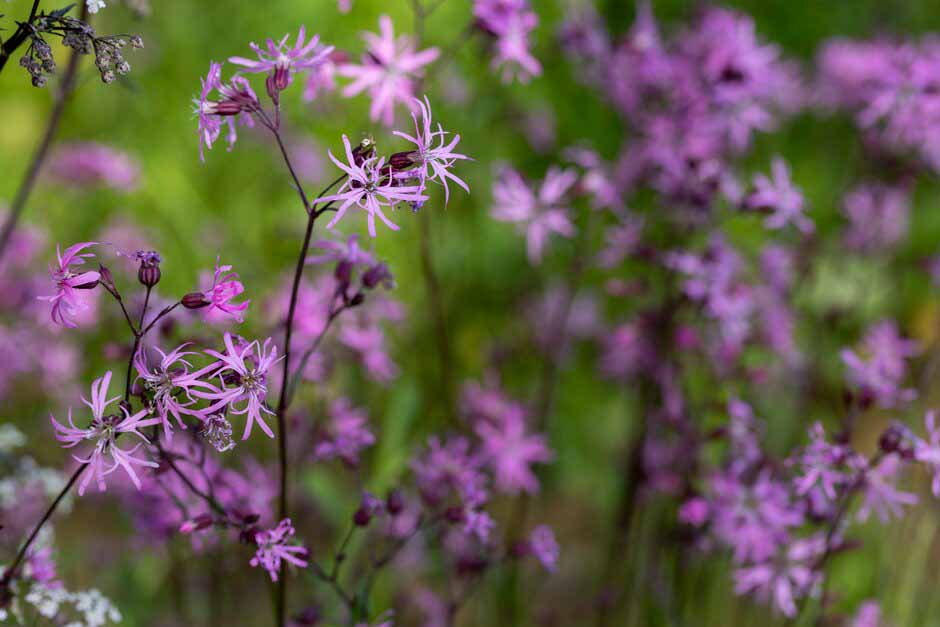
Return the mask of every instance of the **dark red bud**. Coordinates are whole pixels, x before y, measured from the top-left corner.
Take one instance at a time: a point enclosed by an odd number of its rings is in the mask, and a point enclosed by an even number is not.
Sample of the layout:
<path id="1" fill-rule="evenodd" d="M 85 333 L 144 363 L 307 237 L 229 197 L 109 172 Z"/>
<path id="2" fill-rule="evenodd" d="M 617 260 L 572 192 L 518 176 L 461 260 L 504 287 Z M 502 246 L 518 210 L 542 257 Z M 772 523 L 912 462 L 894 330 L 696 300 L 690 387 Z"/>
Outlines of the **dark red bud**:
<path id="1" fill-rule="evenodd" d="M 360 527 L 364 527 L 368 526 L 371 520 L 371 514 L 366 507 L 359 507 L 355 512 L 353 517 L 353 521 L 355 525 Z"/>
<path id="2" fill-rule="evenodd" d="M 159 283 L 161 276 L 161 271 L 158 265 L 141 265 L 138 271 L 138 279 L 141 284 L 149 288 L 153 287 Z"/>
<path id="3" fill-rule="evenodd" d="M 207 306 L 211 304 L 211 301 L 205 297 L 204 293 L 200 292 L 193 292 L 185 295 L 181 300 L 181 304 L 188 309 L 199 309 Z"/>
<path id="4" fill-rule="evenodd" d="M 370 138 L 366 138 L 361 141 L 359 145 L 354 148 L 352 152 L 355 164 L 360 167 L 364 162 L 375 154 L 375 144 L 374 140 Z"/>
<path id="5" fill-rule="evenodd" d="M 399 489 L 393 489 L 388 495 L 386 501 L 386 509 L 390 515 L 395 516 L 399 514 L 404 508 L 404 499 Z"/>
<path id="6" fill-rule="evenodd" d="M 395 171 L 404 171 L 410 169 L 416 165 L 416 163 L 413 158 L 415 153 L 413 152 L 398 152 L 390 156 L 388 163 Z"/>
<path id="7" fill-rule="evenodd" d="M 113 275 L 109 269 L 103 265 L 99 264 L 99 273 L 100 277 L 99 281 L 104 285 L 110 288 L 114 289 Z"/>

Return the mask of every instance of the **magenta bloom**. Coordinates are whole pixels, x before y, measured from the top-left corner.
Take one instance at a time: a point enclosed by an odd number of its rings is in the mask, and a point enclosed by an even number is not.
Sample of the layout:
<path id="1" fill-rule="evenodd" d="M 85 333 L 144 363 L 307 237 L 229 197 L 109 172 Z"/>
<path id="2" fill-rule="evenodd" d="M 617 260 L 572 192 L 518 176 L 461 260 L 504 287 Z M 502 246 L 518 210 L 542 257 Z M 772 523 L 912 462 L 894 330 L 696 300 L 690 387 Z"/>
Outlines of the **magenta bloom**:
<path id="1" fill-rule="evenodd" d="M 186 343 L 165 354 L 158 346 L 152 348 L 162 356 L 158 365 L 149 366 L 143 350 L 139 351 L 133 361 L 138 374 L 138 381 L 142 380 L 144 388 L 153 394 L 154 410 L 159 417 L 168 438 L 173 434 L 169 416 L 174 417 L 181 429 L 187 428 L 182 419 L 183 414 L 203 419 L 205 415 L 204 411 L 195 410 L 190 407 L 198 401 L 192 394 L 194 389 L 215 389 L 199 379 L 213 367 L 191 372 L 192 365 L 184 358 L 197 353 L 183 351 Z"/>
<path id="2" fill-rule="evenodd" d="M 335 262 L 339 264 L 346 264 L 351 268 L 358 266 L 370 266 L 376 263 L 375 256 L 361 247 L 358 242 L 359 236 L 353 233 L 345 241 L 329 240 L 321 240 L 313 244 L 313 248 L 324 250 L 322 254 L 309 256 L 306 260 L 307 263 L 317 264 L 329 262 Z"/>
<path id="3" fill-rule="evenodd" d="M 193 99 L 195 113 L 198 119 L 198 130 L 200 141 L 200 160 L 204 161 L 204 150 L 211 147 L 221 134 L 223 126 L 229 127 L 226 138 L 230 151 L 237 139 L 236 120 L 244 126 L 252 127 L 254 123 L 252 114 L 260 109 L 260 104 L 248 80 L 241 76 L 235 75 L 227 85 L 221 81 L 221 64 L 212 62 L 206 78 L 201 78 L 201 88 L 199 97 Z M 219 92 L 219 99 L 212 99 L 213 92 Z"/>
<path id="4" fill-rule="evenodd" d="M 53 321 L 64 326 L 72 328 L 76 327 L 75 318 L 76 314 L 87 307 L 76 294 L 75 289 L 86 289 L 95 287 L 100 277 L 99 272 L 95 271 L 78 272 L 73 266 L 81 266 L 86 260 L 94 257 L 94 253 L 81 253 L 83 249 L 98 243 L 96 242 L 81 242 L 73 245 L 66 249 L 63 254 L 57 245 L 57 265 L 50 265 L 50 273 L 55 284 L 57 292 L 51 296 L 41 296 L 37 299 L 52 302 L 51 317 Z"/>
<path id="5" fill-rule="evenodd" d="M 797 613 L 796 599 L 811 593 L 823 578 L 814 568 L 816 562 L 825 549 L 825 540 L 821 535 L 795 541 L 780 552 L 778 559 L 763 561 L 754 565 L 740 568 L 735 573 L 735 593 L 740 594 L 753 594 L 761 601 L 773 603 L 774 608 L 789 618 L 795 617 Z"/>
<path id="6" fill-rule="evenodd" d="M 242 313 L 247 309 L 251 301 L 247 300 L 237 303 L 233 301 L 245 291 L 244 285 L 240 282 L 238 273 L 231 272 L 232 265 L 220 265 L 220 257 L 217 256 L 212 285 L 202 296 L 210 303 L 203 311 L 203 317 L 209 317 L 220 314 L 230 316 L 240 323 L 244 321 Z"/>
<path id="7" fill-rule="evenodd" d="M 367 90 L 371 98 L 370 119 L 374 121 L 379 120 L 390 127 L 394 121 L 394 107 L 397 102 L 410 106 L 414 98 L 415 81 L 421 76 L 423 67 L 434 61 L 439 55 L 438 48 L 429 48 L 416 53 L 414 44 L 409 37 L 403 35 L 396 40 L 392 20 L 388 15 L 381 15 L 379 22 L 381 35 L 365 32 L 363 37 L 368 47 L 361 64 L 344 64 L 339 66 L 338 74 L 354 80 L 343 89 L 343 95 L 349 98 Z"/>
<path id="8" fill-rule="evenodd" d="M 132 415 L 121 405 L 119 414 L 104 415 L 108 406 L 119 400 L 120 396 L 106 399 L 112 374 L 109 370 L 104 376 L 94 381 L 91 387 L 91 402 L 83 398 L 83 402 L 92 410 L 92 421 L 89 427 L 81 429 L 74 425 L 71 407 L 68 416 L 68 427 L 62 425 L 50 415 L 56 434 L 56 438 L 66 448 L 71 448 L 86 440 L 95 440 L 94 448 L 86 458 L 72 456 L 79 462 L 90 466 L 79 484 L 79 495 L 83 495 L 88 484 L 94 477 L 101 492 L 106 490 L 105 477 L 119 467 L 123 468 L 134 484 L 139 490 L 141 482 L 133 466 L 137 465 L 157 468 L 158 464 L 133 456 L 143 443 L 138 443 L 129 449 L 122 449 L 115 443 L 120 434 L 132 434 L 144 442 L 149 441 L 138 429 L 160 423 L 158 418 L 145 418 L 149 413 L 145 409 Z"/>
<path id="9" fill-rule="evenodd" d="M 771 215 L 765 221 L 766 227 L 770 229 L 779 229 L 791 223 L 799 230 L 804 233 L 811 233 L 814 229 L 813 223 L 804 213 L 804 202 L 802 194 L 799 189 L 794 186 L 790 178 L 790 171 L 785 161 L 779 157 L 775 157 L 772 163 L 772 176 L 768 177 L 763 174 L 758 174 L 754 180 L 755 191 L 746 199 L 748 206 L 755 209 L 770 211 Z"/>
<path id="10" fill-rule="evenodd" d="M 496 38 L 492 63 L 494 69 L 502 67 L 502 78 L 505 83 L 517 78 L 524 84 L 533 76 L 540 76 L 542 68 L 538 60 L 534 58 L 529 50 L 529 34 L 538 24 L 538 17 L 531 9 L 527 0 L 476 0 L 474 4 L 474 14 L 483 27 Z"/>
<path id="11" fill-rule="evenodd" d="M 847 375 L 848 379 L 865 393 L 871 395 L 877 403 L 883 407 L 893 407 L 900 403 L 908 402 L 916 398 L 916 391 L 912 389 L 902 389 L 901 385 L 906 372 L 906 360 L 919 352 L 917 343 L 903 338 L 898 332 L 897 325 L 890 319 L 872 326 L 864 338 L 863 351 L 857 352 L 845 348 L 840 354 L 848 370 Z"/>
<path id="12" fill-rule="evenodd" d="M 902 491 L 897 488 L 898 475 L 903 467 L 903 463 L 899 455 L 893 454 L 885 457 L 874 467 L 865 472 L 863 488 L 863 500 L 857 515 L 860 521 L 866 521 L 872 512 L 876 513 L 883 524 L 887 523 L 891 517 L 899 518 L 903 516 L 903 508 L 918 503 L 917 495 Z"/>
<path id="13" fill-rule="evenodd" d="M 577 181 L 579 175 L 573 170 L 563 170 L 552 166 L 548 172 L 537 193 L 533 192 L 519 173 L 511 168 L 506 168 L 501 172 L 493 188 L 494 205 L 491 210 L 492 216 L 497 220 L 517 223 L 526 232 L 528 257 L 533 264 L 539 263 L 549 236 L 555 234 L 570 238 L 575 234 L 575 228 L 568 216 L 569 209 L 564 205 L 565 196 Z"/>
<path id="14" fill-rule="evenodd" d="M 339 398 L 331 403 L 329 412 L 331 420 L 327 430 L 326 438 L 319 442 L 314 449 L 314 458 L 320 460 L 327 460 L 337 457 L 350 466 L 357 466 L 359 462 L 359 455 L 362 450 L 374 444 L 375 438 L 369 429 L 368 418 L 364 410 L 354 407 L 347 398 Z"/>
<path id="15" fill-rule="evenodd" d="M 448 134 L 438 123 L 437 130 L 433 130 L 431 108 L 426 95 L 424 100 L 414 99 L 422 116 L 419 124 L 417 113 L 411 112 L 415 125 L 415 135 L 411 136 L 399 131 L 392 133 L 416 145 L 416 150 L 408 154 L 416 164 L 422 186 L 427 180 L 436 180 L 445 187 L 445 207 L 449 198 L 448 178 L 469 193 L 469 188 L 463 180 L 451 173 L 450 169 L 457 160 L 470 159 L 465 155 L 453 152 L 460 139 L 460 134 L 455 134 L 448 144 L 445 138 Z"/>
<path id="16" fill-rule="evenodd" d="M 928 437 L 927 441 L 916 439 L 914 451 L 915 459 L 929 466 L 933 476 L 931 489 L 934 496 L 940 497 L 940 427 L 937 423 L 935 411 L 926 411 L 925 420 L 925 426 Z"/>
<path id="17" fill-rule="evenodd" d="M 560 554 L 560 549 L 552 529 L 547 525 L 540 525 L 533 529 L 529 537 L 528 545 L 530 550 L 546 571 L 554 573 L 557 569 L 557 564 Z"/>
<path id="18" fill-rule="evenodd" d="M 78 142 L 61 146 L 54 152 L 49 165 L 50 172 L 58 181 L 78 187 L 90 187 L 105 186 L 124 191 L 131 191 L 137 187 L 140 169 L 139 164 L 128 154 L 103 144 L 92 142 Z"/>
<path id="19" fill-rule="evenodd" d="M 504 412 L 498 421 L 480 421 L 476 426 L 476 432 L 483 444 L 483 455 L 494 472 L 497 489 L 510 494 L 516 494 L 520 492 L 536 493 L 539 488 L 538 480 L 532 472 L 530 466 L 535 463 L 543 463 L 551 461 L 554 457 L 542 434 L 526 434 L 523 408 L 515 404 L 509 411 Z"/>
<path id="20" fill-rule="evenodd" d="M 428 442 L 428 451 L 422 456 L 416 457 L 411 464 L 419 490 L 426 501 L 436 504 L 442 502 L 448 495 L 453 494 L 458 497 L 463 505 L 472 508 L 483 504 L 487 500 L 486 479 L 480 470 L 481 458 L 472 452 L 468 441 L 462 437 L 452 438 L 443 444 L 435 437 L 431 437 Z"/>
<path id="21" fill-rule="evenodd" d="M 272 72 L 274 84 L 278 91 L 283 90 L 290 84 L 295 73 L 310 70 L 314 70 L 326 62 L 334 48 L 319 45 L 319 36 L 315 35 L 306 42 L 305 27 L 301 25 L 294 47 L 287 46 L 289 35 L 285 35 L 278 43 L 269 38 L 264 49 L 254 43 L 249 44 L 258 57 L 257 61 L 237 56 L 229 58 L 229 62 L 243 67 L 245 72 L 254 73 Z"/>
<path id="22" fill-rule="evenodd" d="M 203 411 L 207 415 L 227 406 L 232 414 L 248 416 L 242 440 L 249 438 L 253 426 L 256 421 L 267 436 L 273 438 L 275 434 L 263 420 L 262 414 L 275 415 L 265 404 L 267 389 L 267 373 L 278 360 L 276 346 L 271 346 L 271 338 L 266 339 L 262 346 L 257 340 L 236 347 L 230 333 L 225 332 L 224 339 L 226 354 L 211 350 L 204 351 L 209 355 L 219 360 L 221 367 L 216 373 L 222 381 L 230 386 L 216 391 L 193 391 L 194 396 L 215 401 Z"/>
<path id="23" fill-rule="evenodd" d="M 383 207 L 392 207 L 401 202 L 419 203 L 427 200 L 427 196 L 422 194 L 422 187 L 414 185 L 399 185 L 391 175 L 390 168 L 386 166 L 384 157 L 380 158 L 372 157 L 357 165 L 348 137 L 344 133 L 342 137 L 346 153 L 347 163 L 343 163 L 329 152 L 329 158 L 348 176 L 337 193 L 316 199 L 313 204 L 337 201 L 342 201 L 336 213 L 326 228 L 331 228 L 343 217 L 350 206 L 355 205 L 368 213 L 368 229 L 371 236 L 376 237 L 375 220 L 377 215 L 392 231 L 400 228 L 390 221 L 383 211 Z"/>
<path id="24" fill-rule="evenodd" d="M 256 532 L 254 539 L 259 547 L 249 563 L 253 567 L 261 566 L 267 571 L 274 582 L 278 581 L 279 572 L 282 560 L 299 568 L 306 568 L 308 564 L 305 558 L 309 555 L 309 551 L 303 546 L 289 543 L 290 539 L 296 534 L 289 518 L 285 518 L 273 529 Z"/>
<path id="25" fill-rule="evenodd" d="M 837 489 L 849 481 L 851 476 L 846 472 L 855 454 L 847 445 L 830 443 L 826 441 L 825 431 L 821 423 L 817 422 L 810 429 L 811 442 L 793 461 L 799 468 L 800 475 L 796 478 L 795 487 L 798 494 L 805 495 L 817 487 L 831 502 L 837 498 Z"/>

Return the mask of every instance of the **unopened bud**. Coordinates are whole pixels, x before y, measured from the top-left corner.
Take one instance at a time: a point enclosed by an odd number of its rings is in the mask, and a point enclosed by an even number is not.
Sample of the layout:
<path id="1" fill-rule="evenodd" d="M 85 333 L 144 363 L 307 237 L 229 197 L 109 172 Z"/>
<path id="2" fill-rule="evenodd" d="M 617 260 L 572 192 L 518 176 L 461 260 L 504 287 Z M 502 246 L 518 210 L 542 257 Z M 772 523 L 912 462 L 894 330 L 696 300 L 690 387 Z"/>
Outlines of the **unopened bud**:
<path id="1" fill-rule="evenodd" d="M 142 264 L 138 270 L 138 279 L 141 284 L 149 288 L 153 287 L 159 283 L 161 276 L 161 271 L 158 265 L 144 265 Z"/>
<path id="2" fill-rule="evenodd" d="M 375 154 L 375 142 L 370 136 L 361 141 L 359 145 L 354 148 L 352 152 L 355 164 L 360 167 L 364 162 Z"/>
<path id="3" fill-rule="evenodd" d="M 402 512 L 404 508 L 404 499 L 399 489 L 394 489 L 388 493 L 386 501 L 386 509 L 390 515 L 395 516 Z"/>
<path id="4" fill-rule="evenodd" d="M 360 527 L 364 527 L 368 526 L 371 521 L 372 516 L 368 508 L 364 507 L 359 507 L 355 512 L 353 516 L 353 521 L 355 525 Z"/>
<path id="5" fill-rule="evenodd" d="M 386 265 L 382 263 L 378 263 L 368 269 L 362 276 L 362 285 L 368 289 L 372 289 L 381 284 L 387 287 L 391 287 L 392 283 L 392 277 L 391 273 Z"/>
<path id="6" fill-rule="evenodd" d="M 185 534 L 189 534 L 209 527 L 212 523 L 212 517 L 208 514 L 202 514 L 191 519 L 184 521 L 179 528 L 179 532 Z"/>
<path id="7" fill-rule="evenodd" d="M 410 151 L 405 152 L 400 152 L 392 154 L 388 162 L 391 167 L 396 171 L 403 171 L 408 170 L 415 166 L 416 162 L 413 158 L 415 153 Z"/>
<path id="8" fill-rule="evenodd" d="M 343 259 L 337 264 L 334 272 L 334 276 L 339 283 L 348 285 L 351 279 L 353 267 L 353 263 L 346 259 Z"/>
<path id="9" fill-rule="evenodd" d="M 210 300 L 206 298 L 205 294 L 201 292 L 193 292 L 185 295 L 180 301 L 183 306 L 188 309 L 198 309 L 203 308 L 211 304 Z"/>

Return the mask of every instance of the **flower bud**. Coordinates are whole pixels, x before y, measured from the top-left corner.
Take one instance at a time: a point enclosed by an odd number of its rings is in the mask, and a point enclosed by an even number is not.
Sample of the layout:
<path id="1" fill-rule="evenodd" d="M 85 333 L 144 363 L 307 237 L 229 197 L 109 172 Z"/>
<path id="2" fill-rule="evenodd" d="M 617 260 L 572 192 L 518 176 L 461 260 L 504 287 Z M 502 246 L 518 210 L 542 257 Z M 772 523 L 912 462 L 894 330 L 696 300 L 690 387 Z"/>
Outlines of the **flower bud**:
<path id="1" fill-rule="evenodd" d="M 334 276 L 339 283 L 346 285 L 350 283 L 353 267 L 353 263 L 346 259 L 343 259 L 337 264 L 334 272 Z"/>
<path id="2" fill-rule="evenodd" d="M 464 521 L 464 513 L 462 508 L 454 506 L 447 508 L 444 514 L 445 519 L 452 524 L 456 524 Z"/>
<path id="3" fill-rule="evenodd" d="M 96 279 L 89 282 L 81 285 L 73 286 L 75 290 L 76 289 L 89 290 L 93 289 L 98 286 L 100 280 Z"/>
<path id="4" fill-rule="evenodd" d="M 380 284 L 384 285 L 387 289 L 391 287 L 393 283 L 393 278 L 387 266 L 383 263 L 378 263 L 368 269 L 362 276 L 362 283 L 365 288 L 369 289 L 373 289 Z"/>
<path id="5" fill-rule="evenodd" d="M 158 265 L 148 266 L 150 265 L 141 265 L 138 271 L 138 279 L 141 284 L 149 288 L 153 287 L 159 283 L 161 276 L 161 272 Z"/>
<path id="6" fill-rule="evenodd" d="M 111 290 L 115 290 L 115 284 L 114 286 L 113 276 L 111 272 L 108 268 L 103 265 L 99 263 L 99 279 L 100 283 Z"/>
<path id="7" fill-rule="evenodd" d="M 353 516 L 353 521 L 356 526 L 363 527 L 368 526 L 371 521 L 372 516 L 371 513 L 367 507 L 361 506 L 355 512 Z"/>
<path id="8" fill-rule="evenodd" d="M 185 534 L 189 534 L 209 527 L 212 523 L 212 517 L 208 514 L 202 514 L 185 521 L 179 526 L 179 532 Z"/>
<path id="9" fill-rule="evenodd" d="M 386 500 L 386 509 L 390 515 L 395 516 L 402 512 L 404 508 L 404 499 L 399 489 L 392 489 L 389 493 Z"/>
<path id="10" fill-rule="evenodd" d="M 352 152 L 354 161 L 357 166 L 361 166 L 364 162 L 375 154 L 375 142 L 370 136 L 361 141 L 359 145 L 354 148 Z"/>
<path id="11" fill-rule="evenodd" d="M 203 308 L 211 304 L 211 301 L 201 292 L 193 292 L 185 295 L 180 301 L 183 306 L 188 309 L 198 309 Z"/>
<path id="12" fill-rule="evenodd" d="M 396 171 L 403 171 L 408 170 L 415 166 L 416 162 L 413 158 L 415 154 L 413 151 L 407 151 L 405 152 L 400 152 L 392 154 L 388 162 L 391 167 Z"/>

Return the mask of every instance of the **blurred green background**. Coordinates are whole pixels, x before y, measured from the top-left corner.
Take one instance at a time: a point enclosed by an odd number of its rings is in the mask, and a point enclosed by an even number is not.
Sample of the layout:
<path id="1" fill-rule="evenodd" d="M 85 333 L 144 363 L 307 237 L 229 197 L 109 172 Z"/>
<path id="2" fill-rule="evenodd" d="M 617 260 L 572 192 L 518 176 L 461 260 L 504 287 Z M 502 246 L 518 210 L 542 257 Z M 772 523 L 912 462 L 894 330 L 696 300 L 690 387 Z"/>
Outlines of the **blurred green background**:
<path id="1" fill-rule="evenodd" d="M 100 33 L 140 33 L 146 49 L 127 54 L 133 70 L 126 80 L 105 87 L 86 61 L 59 136 L 61 140 L 93 140 L 118 146 L 140 160 L 142 185 L 132 193 L 101 190 L 91 194 L 43 184 L 30 199 L 24 218 L 48 229 L 63 244 L 92 238 L 115 220 L 141 226 L 163 258 L 162 294 L 190 291 L 218 254 L 236 268 L 254 302 L 246 325 L 263 333 L 261 303 L 295 261 L 304 219 L 271 140 L 260 132 L 243 131 L 232 153 L 219 143 L 200 164 L 191 102 L 210 61 L 247 53 L 248 42 L 295 32 L 300 24 L 357 57 L 363 30 L 375 30 L 380 13 L 393 15 L 398 33 L 412 29 L 409 1 L 354 0 L 351 13 L 342 16 L 330 0 L 262 2 L 155 0 L 151 17 L 137 20 L 115 0 L 93 20 Z M 453 193 L 447 210 L 429 203 L 434 263 L 440 282 L 457 368 L 453 384 L 482 377 L 495 347 L 529 331 L 520 306 L 556 279 L 570 261 L 572 244 L 563 241 L 545 265 L 533 269 L 515 229 L 488 217 L 493 166 L 505 161 L 538 178 L 565 147 L 584 140 L 612 159 L 624 139 L 620 120 L 593 91 L 576 82 L 553 37 L 564 8 L 562 1 L 534 1 L 541 20 L 534 49 L 546 72 L 528 85 L 501 85 L 475 40 L 460 48 L 456 63 L 441 67 L 427 87 L 438 120 L 462 136 L 461 150 L 476 159 L 459 167 L 473 194 Z M 542 474 L 547 487 L 532 516 L 556 525 L 566 566 L 556 579 L 536 577 L 524 585 L 536 601 L 523 625 L 538 620 L 540 596 L 549 604 L 591 604 L 595 574 L 604 558 L 611 513 L 622 476 L 618 464 L 635 418 L 624 411 L 633 393 L 597 378 L 595 350 L 584 346 L 562 371 L 549 436 L 558 460 Z M 905 331 L 927 342 L 936 338 L 937 311 L 918 261 L 936 252 L 940 234 L 940 189 L 935 178 L 921 177 L 915 190 L 910 238 L 891 264 L 875 259 L 844 260 L 836 247 L 823 251 L 816 275 L 806 277 L 800 295 L 809 314 L 826 311 L 837 285 L 848 317 L 832 324 L 821 315 L 800 322 L 801 348 L 838 381 L 837 353 L 871 320 L 896 315 Z M 388 389 L 362 383 L 350 394 L 368 409 L 382 437 L 370 463 L 376 491 L 393 484 L 423 435 L 453 425 L 454 411 L 438 381 L 431 307 L 422 281 L 418 216 L 397 212 L 398 234 L 381 229 L 373 244 L 397 277 L 395 296 L 407 306 L 407 321 L 392 334 L 402 376 Z M 632 599 L 617 625 L 748 625 L 780 622 L 766 609 L 733 595 L 729 566 L 716 559 L 654 553 L 661 520 L 674 516 L 669 500 L 646 502 L 621 561 Z M 197 572 L 177 578 L 168 573 L 188 560 L 185 541 L 154 552 L 128 541 L 123 552 L 96 559 L 102 528 L 121 527 L 120 518 L 99 516 L 97 504 L 81 502 L 72 517 L 58 523 L 65 580 L 101 588 L 124 612 L 126 625 L 189 624 L 171 617 L 180 610 L 196 625 L 204 621 L 206 583 Z M 898 525 L 870 526 L 863 549 L 835 561 L 833 588 L 842 591 L 847 612 L 863 599 L 878 598 L 895 625 L 940 625 L 935 563 L 940 555 L 940 513 L 934 500 L 923 497 L 923 505 Z M 940 30 L 940 7 L 932 1 L 843 0 L 834 2 L 758 1 L 724 3 L 754 16 L 759 33 L 808 67 L 818 46 L 827 37 L 916 36 Z M 842 194 L 864 174 L 857 131 L 846 118 L 805 114 L 758 141 L 745 167 L 762 170 L 776 152 L 788 158 L 823 239 L 841 226 L 838 208 Z M 295 87 L 285 95 L 286 133 L 297 143 L 314 141 L 324 159 L 323 175 L 304 179 L 311 194 L 334 177 L 324 151 L 338 151 L 342 132 L 354 138 L 374 133 L 381 151 L 394 152 L 400 144 L 387 130 L 368 122 L 366 99 L 329 94 L 308 105 Z M 50 107 L 53 89 L 32 89 L 25 73 L 11 62 L 0 77 L 0 200 L 12 198 Z M 757 412 L 768 421 L 772 449 L 783 452 L 799 440 L 812 419 L 829 419 L 824 401 L 803 416 L 793 390 L 762 390 Z M 29 451 L 53 468 L 61 465 L 65 455 L 49 444 L 44 406 L 28 411 L 2 400 L 5 416 L 30 433 Z M 427 22 L 427 43 L 448 48 L 469 22 L 471 7 L 467 0 L 446 0 Z M 310 476 L 308 484 L 321 498 L 328 527 L 340 528 L 354 501 L 329 477 Z M 535 396 L 539 357 L 518 357 L 504 373 L 508 389 L 522 400 Z M 548 113 L 555 122 L 556 148 L 539 155 L 520 130 L 529 112 Z M 491 625 L 500 592 L 491 590 L 475 598 L 462 615 L 464 625 Z M 654 1 L 654 11 L 667 31 L 692 17 L 695 2 Z M 727 227 L 737 245 L 756 250 L 764 234 L 755 221 L 731 219 Z M 611 0 L 598 6 L 616 35 L 632 23 L 633 3 Z M 684 571 L 671 603 L 663 602 L 649 585 L 680 568 Z M 267 590 L 248 586 L 250 616 L 267 621 Z M 87 381 L 112 364 L 90 352 L 80 380 Z M 449 104 L 441 94 L 460 80 L 470 94 L 467 104 Z M 8 18 L 26 15 L 30 2 L 15 0 L 0 7 Z M 368 236 L 359 217 L 342 222 L 339 229 Z M 328 538 L 310 539 L 315 551 L 333 546 Z M 886 417 L 870 415 L 871 438 Z"/>

